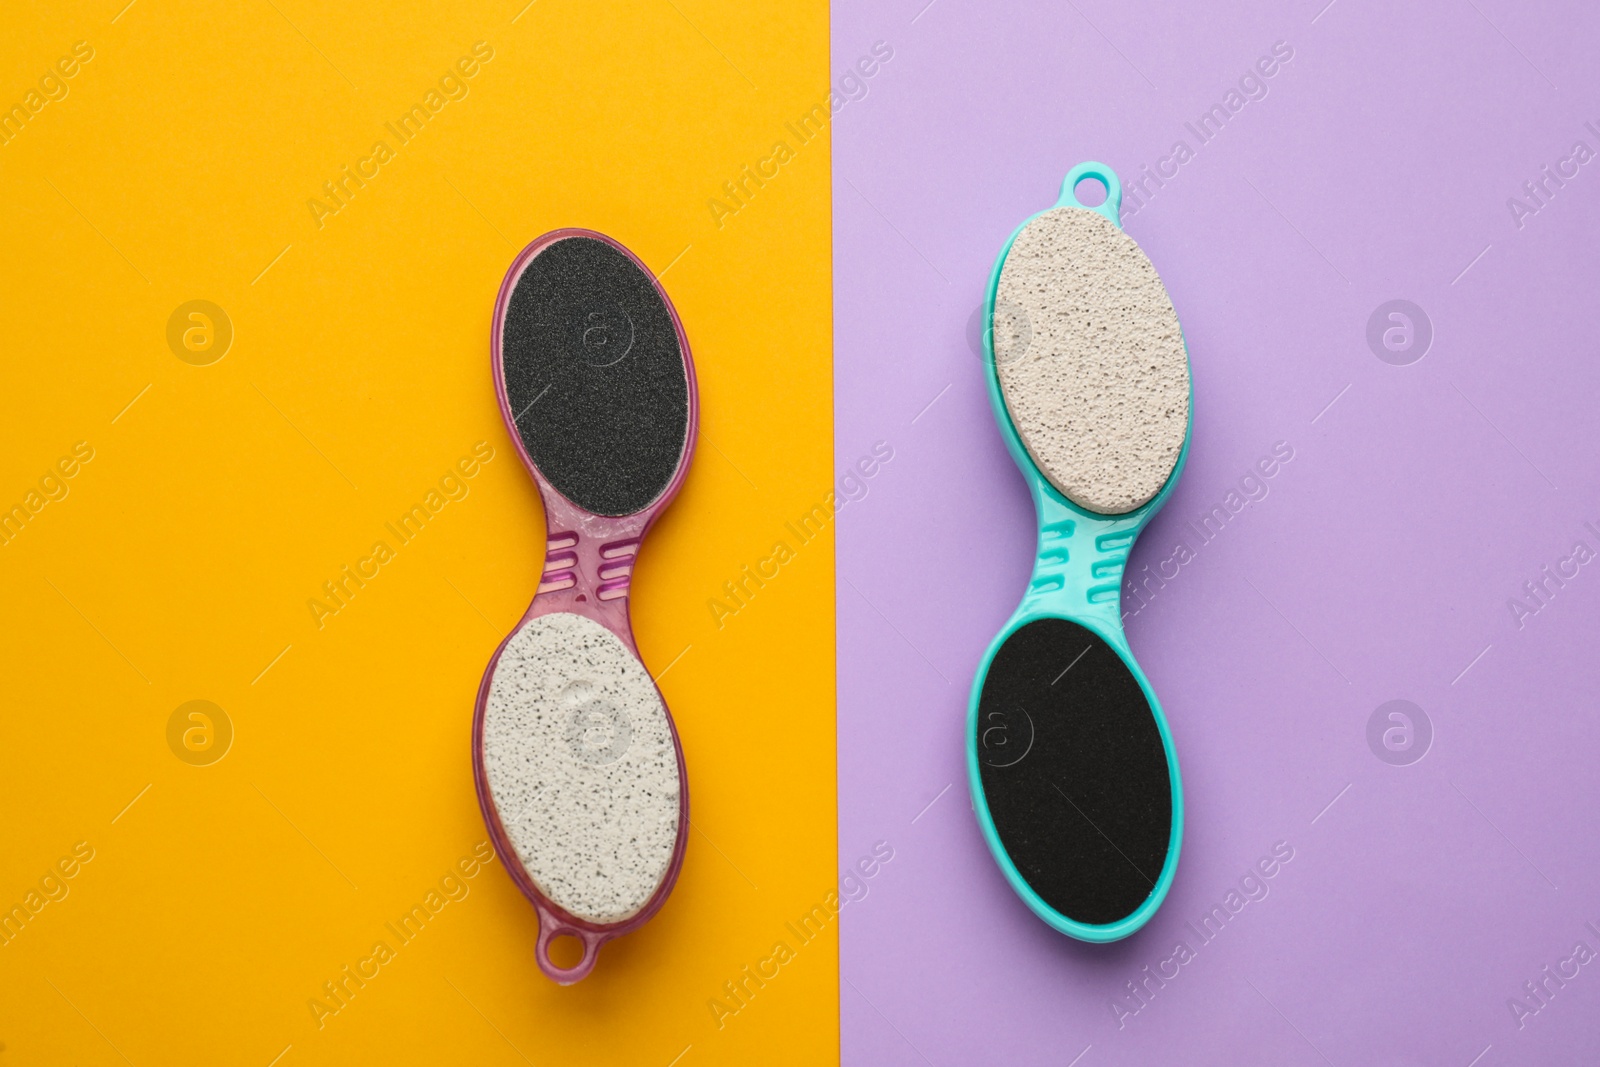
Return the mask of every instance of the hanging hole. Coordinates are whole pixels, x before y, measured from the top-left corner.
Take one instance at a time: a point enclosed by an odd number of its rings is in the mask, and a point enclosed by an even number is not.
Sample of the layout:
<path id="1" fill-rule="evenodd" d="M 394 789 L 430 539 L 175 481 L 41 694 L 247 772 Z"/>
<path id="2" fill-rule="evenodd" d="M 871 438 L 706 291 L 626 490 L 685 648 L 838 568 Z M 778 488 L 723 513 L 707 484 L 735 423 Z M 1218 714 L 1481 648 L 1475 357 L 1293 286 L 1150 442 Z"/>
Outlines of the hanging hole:
<path id="1" fill-rule="evenodd" d="M 554 966 L 562 970 L 569 970 L 579 965 L 584 957 L 584 947 L 582 941 L 574 935 L 562 934 L 552 938 L 547 947 L 547 957 Z"/>
<path id="2" fill-rule="evenodd" d="M 586 595 L 581 594 L 576 598 L 577 602 L 586 602 Z"/>
<path id="3" fill-rule="evenodd" d="M 1086 175 L 1074 186 L 1073 195 L 1081 205 L 1092 208 L 1097 207 L 1104 203 L 1108 194 L 1108 186 L 1099 178 L 1092 175 Z"/>

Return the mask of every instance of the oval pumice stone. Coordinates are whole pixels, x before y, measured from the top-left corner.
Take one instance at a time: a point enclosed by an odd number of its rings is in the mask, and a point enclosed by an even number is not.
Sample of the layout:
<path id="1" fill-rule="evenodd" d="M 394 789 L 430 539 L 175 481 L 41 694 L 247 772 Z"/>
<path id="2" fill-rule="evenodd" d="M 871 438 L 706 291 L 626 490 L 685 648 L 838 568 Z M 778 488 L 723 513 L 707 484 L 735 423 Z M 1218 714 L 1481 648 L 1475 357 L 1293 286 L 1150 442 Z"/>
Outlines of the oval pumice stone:
<path id="1" fill-rule="evenodd" d="M 685 450 L 688 418 L 688 373 L 674 320 L 658 284 L 627 255 L 606 241 L 574 235 L 554 242 L 537 253 L 518 277 L 506 309 L 501 334 L 501 365 L 507 402 L 526 453 L 552 486 L 578 506 L 600 516 L 621 516 L 642 512 L 661 495 L 677 470 Z"/>
<path id="2" fill-rule="evenodd" d="M 1124 514 L 1147 504 L 1167 482 L 1180 456 L 1188 428 L 1191 395 L 1188 360 L 1177 315 L 1153 265 L 1130 236 L 1096 211 L 1060 206 L 1034 217 L 1015 238 L 999 274 L 992 325 L 997 376 L 1011 421 L 1037 467 L 1064 496 L 1085 509 L 1102 514 Z"/>
<path id="3" fill-rule="evenodd" d="M 992 660 L 979 697 L 976 749 L 984 796 L 995 831 L 1021 877 L 1054 911 L 1081 923 L 1104 926 L 1135 912 L 1156 888 L 1168 856 L 1173 817 L 1170 771 L 1161 735 L 1141 685 L 1116 651 L 1091 630 L 1065 619 L 1043 617 L 1021 626 L 1006 639 Z"/>
<path id="4" fill-rule="evenodd" d="M 546 898 L 580 920 L 609 924 L 629 919 L 648 904 L 669 870 L 678 835 L 681 794 L 676 750 L 665 708 L 646 668 L 614 633 L 587 617 L 562 612 L 538 617 L 515 632 L 495 666 L 485 711 L 482 740 L 485 775 L 499 819 L 525 871 Z"/>

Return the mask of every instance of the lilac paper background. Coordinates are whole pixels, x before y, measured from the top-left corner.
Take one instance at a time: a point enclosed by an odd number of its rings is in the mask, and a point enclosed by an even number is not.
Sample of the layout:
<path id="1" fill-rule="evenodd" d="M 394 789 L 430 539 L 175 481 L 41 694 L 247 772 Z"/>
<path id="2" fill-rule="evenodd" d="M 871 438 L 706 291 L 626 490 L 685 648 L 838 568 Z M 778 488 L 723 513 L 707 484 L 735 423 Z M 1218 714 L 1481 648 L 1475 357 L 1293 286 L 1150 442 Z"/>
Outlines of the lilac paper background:
<path id="1" fill-rule="evenodd" d="M 1519 1064 L 1593 1063 L 1600 1052 L 1600 960 L 1586 966 L 1519 1030 L 1506 1001 L 1600 926 L 1596 698 L 1600 561 L 1588 565 L 1519 631 L 1506 602 L 1581 539 L 1600 550 L 1595 417 L 1599 381 L 1600 159 L 1590 163 L 1518 230 L 1505 201 L 1582 139 L 1600 151 L 1600 16 L 1586 5 L 1472 0 L 1398 6 L 1363 0 L 1185 5 L 1091 0 L 1001 8 L 962 0 L 875 0 L 834 9 L 834 81 L 881 39 L 895 54 L 834 120 L 837 458 L 842 471 L 884 439 L 895 452 L 838 520 L 840 861 L 847 866 L 885 839 L 896 851 L 842 918 L 842 1052 L 844 1064 Z M 1192 134 L 1184 129 L 1280 39 L 1295 50 L 1282 72 L 1125 225 L 1161 272 L 1186 330 L 1196 391 L 1192 457 L 1174 497 L 1140 541 L 1128 571 L 1156 564 L 1277 440 L 1289 441 L 1295 457 L 1126 627 L 1171 721 L 1186 788 L 1187 833 L 1172 895 L 1146 931 L 1112 947 L 1077 944 L 1048 930 L 1015 898 L 986 852 L 969 806 L 961 737 L 975 662 L 1017 602 L 1032 560 L 1032 510 L 994 426 L 968 328 L 998 249 L 1021 220 L 1054 202 L 1064 172 L 1096 158 L 1129 179 Z M 1436 331 L 1430 352 L 1410 367 L 1381 363 L 1365 341 L 1368 315 L 1394 297 L 1419 303 Z M 1419 704 L 1436 734 L 1421 762 L 1397 768 L 1377 759 L 1365 739 L 1369 715 L 1395 697 Z M 1281 839 L 1295 856 L 1209 945 L 1186 930 Z M 1120 1030 L 1110 1001 L 1183 938 L 1196 956 Z"/>

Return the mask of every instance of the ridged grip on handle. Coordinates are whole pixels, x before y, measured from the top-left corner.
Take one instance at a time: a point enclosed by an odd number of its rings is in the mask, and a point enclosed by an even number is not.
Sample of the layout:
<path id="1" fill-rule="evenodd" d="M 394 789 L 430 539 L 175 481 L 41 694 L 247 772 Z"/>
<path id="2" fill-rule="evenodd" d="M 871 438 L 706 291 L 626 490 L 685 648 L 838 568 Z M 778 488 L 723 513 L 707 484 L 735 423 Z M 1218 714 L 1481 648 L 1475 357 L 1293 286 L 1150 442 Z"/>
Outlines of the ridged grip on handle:
<path id="1" fill-rule="evenodd" d="M 630 582 L 642 539 L 685 481 L 698 428 L 698 392 L 687 337 L 666 293 L 645 265 L 617 241 L 591 230 L 567 229 L 547 233 L 522 250 L 503 279 L 492 322 L 491 365 L 501 415 L 545 505 L 547 537 L 544 570 L 528 612 L 494 654 L 480 686 L 473 724 L 473 761 L 478 796 L 492 840 L 513 881 L 535 906 L 541 924 L 534 955 L 543 972 L 562 985 L 580 980 L 594 967 L 601 944 L 639 927 L 661 908 L 681 871 L 688 829 L 688 788 L 681 745 L 663 697 L 640 658 L 629 621 Z M 576 966 L 561 969 L 549 957 L 550 942 L 563 934 L 579 938 L 584 954 Z"/>
<path id="2" fill-rule="evenodd" d="M 1080 337 L 1083 320 L 1062 321 L 1061 307 L 1083 307 L 1090 325 L 1134 312 L 1106 297 L 1091 268 L 1108 254 L 1139 256 L 1149 312 L 1170 316 L 1173 310 L 1141 251 L 1125 239 L 1106 240 L 1104 222 L 1083 226 L 1081 218 L 1024 252 L 1033 274 L 1025 290 L 1065 300 L 1036 307 L 1038 322 L 996 320 L 1001 276 L 1018 238 L 1038 219 L 1084 208 L 1118 228 L 1121 188 L 1114 171 L 1102 164 L 1084 162 L 1067 174 L 1058 203 L 1021 224 L 997 257 L 987 290 L 985 347 L 988 393 L 1002 438 L 1024 477 L 1036 505 L 1039 533 L 1033 572 L 1018 608 L 980 662 L 969 701 L 967 740 L 969 786 L 982 832 L 1000 868 L 1023 901 L 1048 925 L 1075 938 L 1102 943 L 1126 937 L 1144 925 L 1163 901 L 1175 874 L 1183 827 L 1182 791 L 1176 755 L 1159 700 L 1131 653 L 1121 623 L 1121 581 L 1136 537 L 1170 495 L 1187 457 L 1193 394 L 1176 320 L 1161 349 L 1168 371 L 1164 392 L 1176 381 L 1187 387 L 1181 401 L 1146 411 L 1087 411 L 1087 415 L 1183 420 L 1181 436 L 1158 435 L 1175 450 L 1162 482 L 1148 470 L 1147 485 L 1121 493 L 1129 508 L 1100 507 L 1096 493 L 1074 503 L 1058 484 L 1074 486 L 1085 477 L 1124 477 L 1125 471 L 1096 450 L 1094 435 L 1067 440 L 1066 425 L 1082 436 L 1091 423 L 1045 419 L 1041 447 L 1047 458 L 1090 457 L 1086 466 L 1048 477 L 1015 425 L 995 358 L 998 345 L 1022 401 L 1037 398 L 1028 390 L 1073 388 L 1073 382 L 1048 364 L 1051 358 L 1090 361 L 1116 357 L 1099 336 Z M 1091 207 L 1077 200 L 1076 185 L 1088 177 L 1106 186 L 1106 200 Z M 1140 382 L 1122 362 L 1111 378 L 1143 398 Z M 1087 240 L 1082 261 L 1063 242 Z M 1017 374 L 1023 360 L 1045 364 Z"/>

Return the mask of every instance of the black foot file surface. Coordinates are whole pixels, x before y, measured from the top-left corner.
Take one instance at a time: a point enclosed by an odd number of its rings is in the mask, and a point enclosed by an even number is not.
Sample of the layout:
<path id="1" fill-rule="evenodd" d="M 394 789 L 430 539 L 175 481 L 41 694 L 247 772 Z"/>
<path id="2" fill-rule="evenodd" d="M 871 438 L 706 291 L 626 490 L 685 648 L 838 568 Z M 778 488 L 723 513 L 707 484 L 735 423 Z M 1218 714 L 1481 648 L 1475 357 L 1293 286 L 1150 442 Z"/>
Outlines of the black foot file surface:
<path id="1" fill-rule="evenodd" d="M 548 537 L 543 574 L 528 613 L 494 655 L 480 691 L 473 741 L 480 802 L 507 870 L 540 912 L 537 964 L 556 982 L 574 982 L 590 972 L 602 943 L 638 927 L 662 906 L 676 879 L 685 850 L 688 804 L 683 754 L 664 698 L 638 653 L 629 618 L 629 593 L 642 538 L 681 484 L 691 456 L 697 411 L 692 361 L 676 314 L 653 276 L 619 243 L 587 231 L 559 231 L 528 246 L 513 265 L 497 302 L 494 365 L 502 412 L 537 483 L 546 512 Z M 550 941 L 565 934 L 584 945 L 580 963 L 564 968 L 549 958 Z"/>
<path id="2" fill-rule="evenodd" d="M 1016 893 L 1045 923 L 1076 938 L 1104 942 L 1128 936 L 1151 918 L 1171 884 L 1181 840 L 1182 802 L 1176 759 L 1160 704 L 1130 650 L 1120 619 L 1123 575 L 1135 538 L 1168 496 L 1188 449 L 1191 393 L 1188 358 L 1176 312 L 1148 257 L 1118 225 L 1120 190 L 1114 174 L 1099 164 L 1084 164 L 1069 174 L 1060 203 L 1024 222 L 1002 253 L 990 285 L 987 365 L 989 394 L 1002 436 L 1023 474 L 1037 509 L 1038 537 L 1034 570 L 1020 604 L 981 663 L 969 707 L 969 776 L 984 837 Z M 1075 184 L 1088 177 L 1102 181 L 1108 192 L 1105 204 L 1089 209 L 1075 200 Z"/>
<path id="3" fill-rule="evenodd" d="M 1167 857 L 1172 808 L 1163 742 L 1140 686 L 1120 657 L 1099 636 L 1066 619 L 1037 619 L 1013 633 L 996 654 L 982 690 L 979 709 L 982 782 L 992 818 L 1009 855 L 1032 889 L 1055 910 L 1084 924 L 1109 924 L 1134 912 L 1151 893 Z"/>

